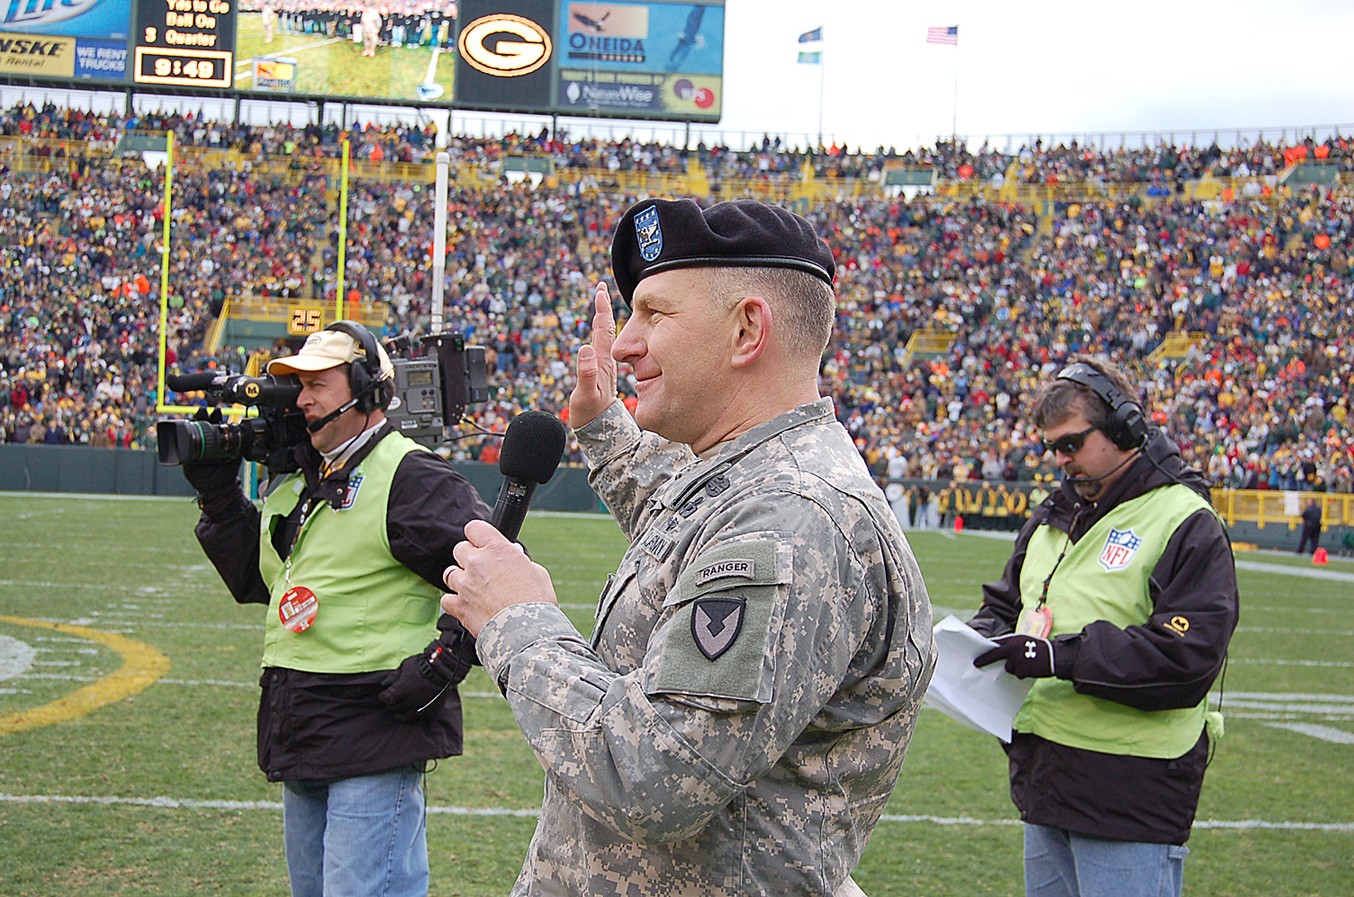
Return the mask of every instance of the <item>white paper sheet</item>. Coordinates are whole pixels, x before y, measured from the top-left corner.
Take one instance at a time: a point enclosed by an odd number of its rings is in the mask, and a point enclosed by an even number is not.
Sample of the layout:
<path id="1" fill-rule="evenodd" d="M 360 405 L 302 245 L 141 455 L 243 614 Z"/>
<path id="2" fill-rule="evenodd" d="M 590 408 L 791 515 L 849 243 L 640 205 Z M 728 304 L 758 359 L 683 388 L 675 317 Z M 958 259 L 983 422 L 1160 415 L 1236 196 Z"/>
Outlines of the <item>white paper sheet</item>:
<path id="1" fill-rule="evenodd" d="M 1004 742 L 1009 742 L 1013 720 L 1034 680 L 1021 680 L 1007 673 L 1001 663 L 994 663 L 979 670 L 971 664 L 975 657 L 997 644 L 978 633 L 951 614 L 935 625 L 934 633 L 937 650 L 937 665 L 925 699 L 927 703 L 954 719 L 978 731 L 994 735 Z"/>

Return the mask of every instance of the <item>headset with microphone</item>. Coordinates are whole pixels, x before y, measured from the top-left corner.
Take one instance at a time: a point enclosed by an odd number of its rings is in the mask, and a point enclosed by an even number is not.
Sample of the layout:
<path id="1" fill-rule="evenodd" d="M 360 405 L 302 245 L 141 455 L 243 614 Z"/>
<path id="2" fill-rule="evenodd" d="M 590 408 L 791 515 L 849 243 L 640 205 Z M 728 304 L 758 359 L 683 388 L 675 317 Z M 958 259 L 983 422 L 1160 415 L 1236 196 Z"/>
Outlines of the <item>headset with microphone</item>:
<path id="1" fill-rule="evenodd" d="M 352 338 L 358 345 L 360 356 L 349 364 L 349 382 L 352 398 L 327 415 L 306 425 L 311 434 L 318 432 L 342 414 L 355 407 L 363 414 L 369 414 L 378 409 L 383 410 L 389 405 L 394 393 L 393 378 L 382 373 L 382 354 L 375 338 L 367 328 L 360 324 L 349 320 L 341 320 L 328 325 L 324 330 L 340 332 Z"/>
<path id="2" fill-rule="evenodd" d="M 1062 369 L 1055 377 L 1059 380 L 1068 380 L 1090 389 L 1109 409 L 1110 419 L 1105 434 L 1119 449 L 1128 450 L 1144 447 L 1148 435 L 1148 422 L 1141 405 L 1135 400 L 1123 394 L 1104 373 L 1083 362 L 1077 362 Z"/>

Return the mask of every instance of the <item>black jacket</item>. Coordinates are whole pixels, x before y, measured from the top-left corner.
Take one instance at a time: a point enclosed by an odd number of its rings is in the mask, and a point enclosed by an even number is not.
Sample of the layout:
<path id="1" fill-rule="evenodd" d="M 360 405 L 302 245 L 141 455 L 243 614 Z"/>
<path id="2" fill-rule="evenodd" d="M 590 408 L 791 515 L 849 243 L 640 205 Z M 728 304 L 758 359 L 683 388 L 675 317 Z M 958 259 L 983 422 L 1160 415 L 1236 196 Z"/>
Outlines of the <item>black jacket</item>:
<path id="1" fill-rule="evenodd" d="M 258 762 L 270 780 L 317 780 L 370 774 L 461 753 L 462 733 L 460 699 L 453 688 L 439 712 L 409 723 L 390 714 L 377 696 L 389 671 L 354 674 L 326 674 L 265 667 L 260 680 L 262 691 L 258 714 Z M 448 462 L 431 452 L 411 452 L 402 459 L 392 481 L 385 528 L 393 557 L 427 581 L 442 589 L 441 577 L 468 520 L 489 517 L 489 509 L 472 486 Z M 202 497 L 203 514 L 195 529 L 197 539 L 238 603 L 267 605 L 270 592 L 259 571 L 260 511 L 237 489 Z M 321 480 L 318 455 L 307 442 L 295 450 L 307 485 L 294 513 L 274 534 L 273 541 L 283 559 L 287 556 L 306 498 L 339 499 L 346 493 L 347 476 L 378 442 L 393 432 L 388 423 L 338 472 Z M 460 626 L 445 613 L 438 622 L 440 627 Z M 440 634 L 430 629 L 429 642 Z"/>
<path id="2" fill-rule="evenodd" d="M 1079 633 L 1054 638 L 1056 676 L 1071 681 L 1078 692 L 1147 711 L 1197 706 L 1220 673 L 1239 614 L 1234 559 L 1226 532 L 1216 515 L 1203 508 L 1178 526 L 1148 581 L 1154 612 L 1145 622 L 1122 629 L 1105 621 L 1092 623 Z M 1016 733 L 1008 748 L 1012 797 L 1024 821 L 1110 839 L 1180 844 L 1189 837 L 1208 754 L 1207 735 L 1202 733 L 1194 749 L 1173 761 L 1124 756 L 1070 748 L 1027 733 Z M 1198 472 L 1184 466 L 1174 442 L 1156 430 L 1142 454 L 1097 504 L 1086 503 L 1067 482 L 1037 508 L 1022 529 L 1000 581 L 983 586 L 983 604 L 970 625 L 989 637 L 1012 632 L 1021 608 L 1019 581 L 1028 541 L 1037 527 L 1046 524 L 1067 533 L 1074 543 L 1115 506 L 1173 482 L 1183 483 L 1207 499 L 1210 490 Z M 1184 635 L 1168 625 L 1179 614 L 1190 623 Z"/>

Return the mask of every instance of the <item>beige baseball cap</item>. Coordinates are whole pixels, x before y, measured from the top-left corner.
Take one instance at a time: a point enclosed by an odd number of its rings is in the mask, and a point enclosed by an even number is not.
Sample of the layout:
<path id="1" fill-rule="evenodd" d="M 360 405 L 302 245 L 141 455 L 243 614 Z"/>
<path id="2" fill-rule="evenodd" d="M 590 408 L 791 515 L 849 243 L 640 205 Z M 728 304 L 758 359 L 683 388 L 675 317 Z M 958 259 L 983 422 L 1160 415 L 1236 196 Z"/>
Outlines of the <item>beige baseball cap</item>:
<path id="1" fill-rule="evenodd" d="M 364 352 L 356 339 L 344 332 L 332 330 L 321 330 L 309 335 L 301 349 L 294 355 L 274 359 L 267 364 L 268 374 L 279 375 L 328 370 L 339 365 L 358 361 L 364 357 Z M 394 373 L 393 365 L 388 355 L 378 342 L 377 347 L 380 375 L 377 380 L 393 379 Z"/>

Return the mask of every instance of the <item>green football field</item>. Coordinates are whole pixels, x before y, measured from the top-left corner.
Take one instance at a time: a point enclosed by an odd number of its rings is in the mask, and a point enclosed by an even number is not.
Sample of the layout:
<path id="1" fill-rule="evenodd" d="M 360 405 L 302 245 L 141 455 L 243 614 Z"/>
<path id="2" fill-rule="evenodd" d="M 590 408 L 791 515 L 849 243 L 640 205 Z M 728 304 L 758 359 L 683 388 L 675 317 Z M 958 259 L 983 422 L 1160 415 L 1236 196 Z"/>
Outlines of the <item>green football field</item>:
<path id="1" fill-rule="evenodd" d="M 0 493 L 0 895 L 286 895 L 279 788 L 266 782 L 254 763 L 254 718 L 263 608 L 235 606 L 191 537 L 197 511 L 190 501 Z M 1241 555 L 1242 617 L 1226 678 L 1227 731 L 1208 774 L 1185 876 L 1187 894 L 1346 897 L 1354 892 L 1354 806 L 1351 773 L 1354 755 L 1354 562 L 1334 558 L 1322 569 L 1273 555 Z M 1020 829 L 1007 796 L 1004 757 L 997 742 L 928 709 L 921 718 L 898 788 L 855 876 L 868 894 L 968 897 L 1021 894 Z M 427 779 L 434 897 L 507 894 L 534 825 L 544 777 L 502 700 L 478 668 L 464 686 L 466 755 L 440 763 Z M 561 601 L 580 628 L 589 631 L 596 594 L 624 548 L 617 528 L 604 516 L 531 514 L 522 539 L 552 572 Z M 911 534 L 937 613 L 965 616 L 977 605 L 980 582 L 998 576 L 1010 542 L 971 534 Z"/>
<path id="2" fill-rule="evenodd" d="M 448 104 L 453 96 L 454 53 L 439 52 L 435 61 L 431 47 L 379 47 L 374 58 L 362 57 L 361 45 L 346 38 L 331 38 L 326 35 L 283 34 L 279 26 L 271 43 L 264 43 L 260 14 L 242 14 L 238 19 L 236 54 L 235 89 L 250 91 L 259 89 L 254 82 L 252 59 L 295 61 L 295 94 L 419 101 L 441 105 Z M 435 83 L 443 92 L 420 93 L 420 85 Z M 278 89 L 279 97 L 289 92 Z"/>

